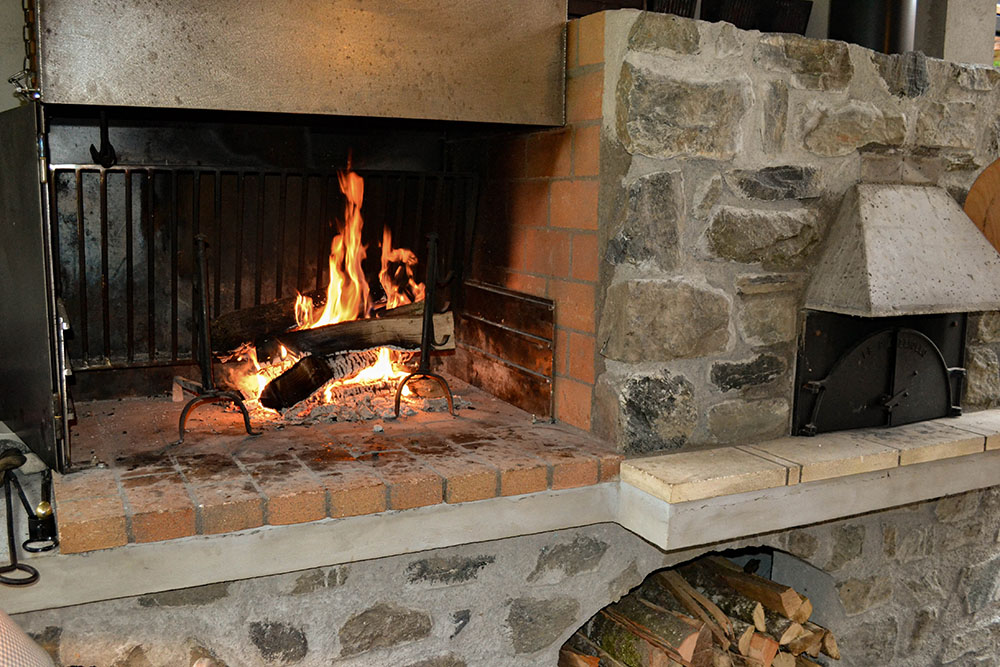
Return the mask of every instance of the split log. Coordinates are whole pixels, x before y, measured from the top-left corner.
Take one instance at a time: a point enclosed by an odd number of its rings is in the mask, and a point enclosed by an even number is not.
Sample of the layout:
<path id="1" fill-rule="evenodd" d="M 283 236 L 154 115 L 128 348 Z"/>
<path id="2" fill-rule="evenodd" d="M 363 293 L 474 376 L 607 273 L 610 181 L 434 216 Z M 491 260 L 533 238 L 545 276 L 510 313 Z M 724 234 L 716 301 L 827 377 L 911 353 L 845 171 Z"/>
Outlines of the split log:
<path id="1" fill-rule="evenodd" d="M 246 343 L 255 341 L 277 333 L 286 331 L 296 326 L 294 307 L 297 297 L 287 297 L 275 301 L 225 313 L 211 322 L 212 342 L 213 352 L 222 353 L 234 350 Z M 325 304 L 326 291 L 317 291 L 304 294 L 313 301 L 314 307 L 319 308 Z"/>
<path id="2" fill-rule="evenodd" d="M 820 629 L 824 632 L 821 644 L 821 652 L 835 660 L 840 660 L 841 656 L 837 642 L 834 635 L 830 630 L 809 622 L 805 628 L 815 631 Z"/>
<path id="3" fill-rule="evenodd" d="M 712 569 L 716 575 L 724 579 L 730 586 L 744 595 L 758 601 L 765 607 L 786 617 L 801 623 L 796 616 L 803 604 L 805 599 L 792 588 L 753 574 L 746 573 L 728 559 L 716 556 L 710 556 L 697 561 Z M 808 610 L 811 612 L 811 603 Z"/>
<path id="4" fill-rule="evenodd" d="M 577 652 L 564 646 L 560 649 L 558 663 L 558 667 L 600 667 L 600 658 L 592 656 L 588 656 Z"/>
<path id="5" fill-rule="evenodd" d="M 298 297 L 287 297 L 270 302 L 226 313 L 213 320 L 211 324 L 213 351 L 220 354 L 235 350 L 245 343 L 259 341 L 294 328 L 297 324 L 295 316 L 295 304 Z M 423 301 L 391 309 L 375 309 L 371 316 L 378 318 L 421 315 L 423 311 Z M 309 292 L 302 295 L 311 299 L 315 309 L 321 309 L 326 303 L 326 290 Z"/>
<path id="6" fill-rule="evenodd" d="M 718 643 L 724 650 L 729 650 L 730 640 L 735 638 L 731 621 L 720 608 L 692 587 L 688 583 L 679 572 L 671 570 L 659 573 L 650 579 L 650 583 L 658 584 L 671 594 L 674 599 L 678 601 L 685 611 L 704 622 L 715 637 Z"/>
<path id="7" fill-rule="evenodd" d="M 795 657 L 795 667 L 823 667 L 820 664 L 804 656 L 800 655 Z"/>
<path id="8" fill-rule="evenodd" d="M 779 650 L 779 645 L 774 639 L 761 633 L 754 633 L 750 640 L 749 651 L 747 657 L 762 664 L 765 667 L 771 667 L 773 661 Z"/>
<path id="9" fill-rule="evenodd" d="M 819 654 L 822 644 L 825 631 L 821 630 L 816 631 L 807 629 L 804 629 L 802 634 L 787 645 L 787 650 L 795 656 L 805 653 L 815 657 Z"/>
<path id="10" fill-rule="evenodd" d="M 332 369 L 322 357 L 310 356 L 297 361 L 291 368 L 269 382 L 261 392 L 260 401 L 263 406 L 276 410 L 289 407 L 307 398 L 317 389 L 333 377 Z"/>
<path id="11" fill-rule="evenodd" d="M 764 609 L 761 603 L 742 594 L 726 584 L 725 580 L 716 576 L 713 570 L 704 566 L 704 558 L 679 568 L 686 581 L 690 584 L 732 619 L 736 619 L 753 625 L 757 630 L 762 632 L 766 631 L 766 622 Z"/>
<path id="12" fill-rule="evenodd" d="M 772 667 L 796 667 L 796 657 L 789 653 L 779 652 L 772 662 Z"/>
<path id="13" fill-rule="evenodd" d="M 357 320 L 279 334 L 273 337 L 289 350 L 301 355 L 330 355 L 340 352 L 386 346 L 404 349 L 416 349 L 420 347 L 422 330 L 422 317 L 404 316 L 390 318 Z M 433 350 L 450 350 L 455 348 L 454 323 L 452 312 L 434 315 L 434 343 Z"/>
<path id="14" fill-rule="evenodd" d="M 811 616 L 813 610 L 813 606 L 810 600 L 802 595 L 802 605 L 792 614 L 791 619 L 801 624 L 803 624 L 807 622 Z"/>
<path id="15" fill-rule="evenodd" d="M 692 667 L 709 667 L 711 663 L 711 635 L 707 628 L 693 619 L 684 620 L 673 613 L 660 609 L 636 596 L 627 596 L 620 601 L 600 611 L 593 621 L 593 634 L 587 634 L 617 660 L 630 661 L 629 651 L 636 651 L 647 658 L 642 664 L 663 664 L 666 657 Z"/>
<path id="16" fill-rule="evenodd" d="M 581 654 L 598 658 L 598 663 L 599 667 L 628 667 L 625 664 L 615 659 L 584 635 L 581 631 L 576 631 L 567 641 L 564 647 L 568 647 Z"/>
<path id="17" fill-rule="evenodd" d="M 780 645 L 786 645 L 799 636 L 803 630 L 803 625 L 791 619 L 789 619 L 769 609 L 764 610 L 766 628 L 766 632 L 778 640 Z"/>

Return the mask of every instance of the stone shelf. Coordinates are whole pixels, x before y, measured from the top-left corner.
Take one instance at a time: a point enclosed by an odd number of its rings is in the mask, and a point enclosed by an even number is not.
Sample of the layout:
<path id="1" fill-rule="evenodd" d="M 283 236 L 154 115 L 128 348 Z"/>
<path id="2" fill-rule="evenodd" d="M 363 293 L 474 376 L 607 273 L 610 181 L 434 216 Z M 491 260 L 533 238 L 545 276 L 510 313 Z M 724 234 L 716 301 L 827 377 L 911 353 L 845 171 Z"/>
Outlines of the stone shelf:
<path id="1" fill-rule="evenodd" d="M 822 434 L 811 438 L 789 437 L 750 445 L 665 454 L 627 460 L 621 465 L 621 478 L 623 482 L 667 503 L 679 503 L 823 480 L 828 480 L 973 454 L 1000 448 L 1000 409 L 890 428 L 874 428 Z"/>

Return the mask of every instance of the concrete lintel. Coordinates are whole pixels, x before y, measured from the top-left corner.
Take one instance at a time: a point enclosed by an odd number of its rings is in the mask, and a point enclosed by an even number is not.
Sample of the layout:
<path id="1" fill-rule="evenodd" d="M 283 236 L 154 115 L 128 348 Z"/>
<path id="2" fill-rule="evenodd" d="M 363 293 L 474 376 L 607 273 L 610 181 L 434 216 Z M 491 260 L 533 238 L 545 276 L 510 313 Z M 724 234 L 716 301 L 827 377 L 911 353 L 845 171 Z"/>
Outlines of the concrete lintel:
<path id="1" fill-rule="evenodd" d="M 622 484 L 619 493 L 618 523 L 664 550 L 671 551 L 863 514 L 996 485 L 1000 480 L 1000 451 L 989 451 L 974 454 L 868 473 L 687 502 L 670 504 L 632 486 Z"/>
<path id="2" fill-rule="evenodd" d="M 193 537 L 72 555 L 41 555 L 22 559 L 40 570 L 39 582 L 23 588 L 4 587 L 0 608 L 9 614 L 65 606 L 313 568 L 614 521 L 618 484 L 610 484 L 449 505 L 443 504 L 409 510 L 285 526 L 272 526 L 224 535 Z"/>

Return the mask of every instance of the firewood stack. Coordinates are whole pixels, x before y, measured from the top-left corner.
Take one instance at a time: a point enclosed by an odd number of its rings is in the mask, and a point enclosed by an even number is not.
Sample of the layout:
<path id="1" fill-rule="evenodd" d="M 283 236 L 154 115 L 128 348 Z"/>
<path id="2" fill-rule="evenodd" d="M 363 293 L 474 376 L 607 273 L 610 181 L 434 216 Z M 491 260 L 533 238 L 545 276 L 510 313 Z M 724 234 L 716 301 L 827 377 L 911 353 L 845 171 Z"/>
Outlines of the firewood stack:
<path id="1" fill-rule="evenodd" d="M 804 667 L 820 665 L 814 661 L 821 653 L 835 660 L 841 659 L 835 638 L 829 630 L 809 621 L 812 610 L 810 601 L 791 588 L 745 571 L 724 557 L 709 556 L 680 567 L 657 573 L 619 601 L 601 610 L 567 641 L 560 651 L 559 667 Z"/>

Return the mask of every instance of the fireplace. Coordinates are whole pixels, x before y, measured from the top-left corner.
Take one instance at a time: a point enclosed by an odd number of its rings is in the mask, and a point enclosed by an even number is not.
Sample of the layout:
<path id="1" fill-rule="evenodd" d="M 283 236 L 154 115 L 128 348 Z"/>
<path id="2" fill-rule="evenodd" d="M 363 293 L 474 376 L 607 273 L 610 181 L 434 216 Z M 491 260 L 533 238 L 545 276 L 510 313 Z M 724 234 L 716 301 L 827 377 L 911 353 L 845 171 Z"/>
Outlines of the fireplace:
<path id="1" fill-rule="evenodd" d="M 947 663 L 995 654 L 996 508 L 1000 433 L 996 316 L 987 312 L 968 315 L 963 415 L 920 423 L 791 437 L 801 309 L 843 202 L 857 184 L 935 187 L 959 202 L 981 168 L 997 157 L 988 102 L 999 83 L 987 70 L 926 59 L 883 56 L 844 44 L 740 31 L 729 26 L 628 11 L 593 15 L 567 25 L 566 126 L 483 128 L 453 139 L 443 173 L 476 174 L 477 226 L 492 242 L 473 245 L 467 265 L 481 304 L 499 304 L 512 293 L 531 294 L 520 311 L 498 308 L 489 319 L 466 307 L 457 326 L 471 334 L 447 364 L 468 365 L 493 356 L 481 332 L 529 334 L 521 341 L 545 346 L 536 325 L 555 301 L 552 319 L 554 426 L 493 398 L 454 419 L 439 411 L 381 426 L 354 421 L 341 442 L 320 424 L 262 435 L 283 446 L 280 459 L 263 460 L 236 415 L 209 409 L 188 439 L 202 467 L 172 454 L 166 470 L 149 459 L 57 477 L 56 502 L 62 523 L 112 537 L 38 562 L 40 584 L 10 595 L 17 620 L 72 665 L 123 660 L 184 663 L 205 656 L 229 663 L 368 664 L 555 664 L 559 647 L 596 612 L 640 584 L 648 573 L 715 551 L 749 548 L 791 553 L 830 575 L 834 631 L 846 664 Z M 123 402 L 105 403 L 76 442 L 83 453 L 134 428 L 174 431 L 177 406 L 164 401 L 150 419 Z M 347 460 L 339 481 L 314 485 L 314 466 Z M 213 460 L 195 448 L 203 432 L 225 447 Z M 168 478 L 180 480 L 183 493 L 143 482 Z M 447 490 L 459 493 L 460 502 L 425 502 Z M 518 378 L 510 373 L 506 386 L 533 395 Z M 594 433 L 621 454 L 594 447 Z M 403 429 L 419 429 L 423 442 L 410 442 Z M 400 465 L 419 452 L 422 468 Z"/>

